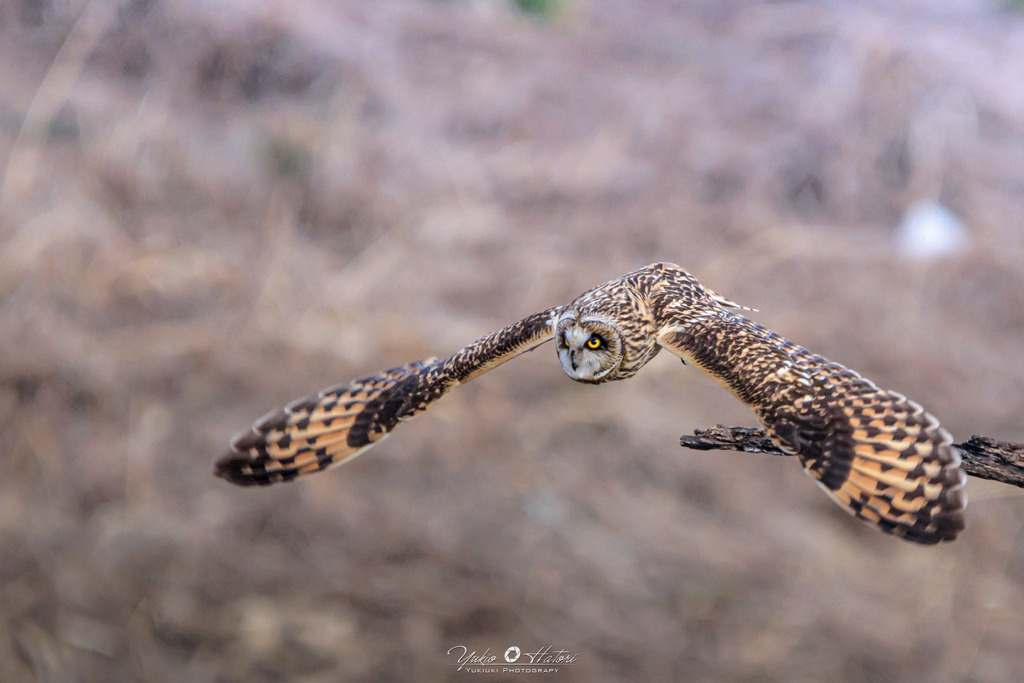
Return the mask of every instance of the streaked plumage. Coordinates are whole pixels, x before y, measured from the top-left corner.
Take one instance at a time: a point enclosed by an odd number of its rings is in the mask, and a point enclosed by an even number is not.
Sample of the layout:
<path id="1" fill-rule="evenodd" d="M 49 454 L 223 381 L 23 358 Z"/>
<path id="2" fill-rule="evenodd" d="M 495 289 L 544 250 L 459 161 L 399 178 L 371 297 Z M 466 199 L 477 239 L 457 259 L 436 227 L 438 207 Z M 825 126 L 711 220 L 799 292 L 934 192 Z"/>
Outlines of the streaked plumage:
<path id="1" fill-rule="evenodd" d="M 712 376 L 753 410 L 779 447 L 798 456 L 804 467 L 830 497 L 855 516 L 906 540 L 929 544 L 954 539 L 963 528 L 965 475 L 949 434 L 917 404 L 807 350 L 735 312 L 740 306 L 702 286 L 691 274 L 674 265 L 659 262 L 587 291 L 568 305 L 540 312 L 483 338 L 443 361 L 434 358 L 399 366 L 289 404 L 283 411 L 266 416 L 231 442 L 231 451 L 218 461 L 214 473 L 238 485 L 263 485 L 289 480 L 348 461 L 389 434 L 401 422 L 419 414 L 453 388 L 555 337 L 562 369 L 575 381 L 594 383 L 630 378 L 664 347 Z"/>

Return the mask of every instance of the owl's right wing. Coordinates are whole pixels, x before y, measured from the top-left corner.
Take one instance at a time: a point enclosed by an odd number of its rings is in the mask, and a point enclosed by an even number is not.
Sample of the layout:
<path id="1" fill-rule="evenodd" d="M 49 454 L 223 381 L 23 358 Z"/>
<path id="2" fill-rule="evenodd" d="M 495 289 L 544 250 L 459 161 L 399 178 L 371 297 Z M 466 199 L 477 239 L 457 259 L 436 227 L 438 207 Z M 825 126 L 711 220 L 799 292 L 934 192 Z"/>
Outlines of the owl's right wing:
<path id="1" fill-rule="evenodd" d="M 452 389 L 509 360 L 536 347 L 552 338 L 560 308 L 553 308 L 533 315 L 489 335 L 462 349 L 446 360 L 431 358 L 392 368 L 290 403 L 283 410 L 267 415 L 231 441 L 230 451 L 216 461 L 214 474 L 241 486 L 268 485 L 327 469 L 352 459 L 385 437 L 400 423 L 425 410 Z"/>

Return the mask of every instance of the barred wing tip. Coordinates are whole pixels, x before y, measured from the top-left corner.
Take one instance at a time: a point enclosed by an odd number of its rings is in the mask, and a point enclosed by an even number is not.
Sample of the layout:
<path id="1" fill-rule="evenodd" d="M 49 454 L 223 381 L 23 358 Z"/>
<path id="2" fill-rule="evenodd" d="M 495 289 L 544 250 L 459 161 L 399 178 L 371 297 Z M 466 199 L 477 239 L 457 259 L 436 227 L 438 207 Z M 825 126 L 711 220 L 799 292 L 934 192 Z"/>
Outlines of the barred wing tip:
<path id="1" fill-rule="evenodd" d="M 246 476 L 246 470 L 251 460 L 247 454 L 233 451 L 229 451 L 220 457 L 215 463 L 213 471 L 214 475 L 236 485 L 243 486 L 253 486 L 259 483 L 251 477 Z"/>

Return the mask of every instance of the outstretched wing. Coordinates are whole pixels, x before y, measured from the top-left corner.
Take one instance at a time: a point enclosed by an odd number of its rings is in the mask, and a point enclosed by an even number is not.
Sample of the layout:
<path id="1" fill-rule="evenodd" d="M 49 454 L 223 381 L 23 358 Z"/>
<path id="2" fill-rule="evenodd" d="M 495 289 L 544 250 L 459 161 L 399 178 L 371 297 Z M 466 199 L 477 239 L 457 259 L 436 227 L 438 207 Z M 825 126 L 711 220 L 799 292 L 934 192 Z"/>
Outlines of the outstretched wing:
<path id="1" fill-rule="evenodd" d="M 833 499 L 853 515 L 899 537 L 926 545 L 951 540 L 964 528 L 963 511 L 967 501 L 963 489 L 966 479 L 958 454 L 951 446 L 951 437 L 930 414 L 902 395 L 881 389 L 853 371 L 819 356 L 744 317 L 713 304 L 695 313 L 679 313 L 663 329 L 658 343 L 706 371 L 754 410 L 779 448 L 798 455 L 805 469 Z"/>
<path id="2" fill-rule="evenodd" d="M 392 368 L 290 403 L 283 410 L 267 415 L 231 441 L 231 450 L 216 462 L 214 473 L 232 483 L 245 486 L 272 484 L 327 469 L 352 459 L 389 434 L 400 422 L 411 418 L 426 409 L 453 388 L 549 340 L 554 335 L 554 323 L 561 308 L 554 308 L 536 314 L 474 342 L 444 361 L 432 358 Z"/>
<path id="3" fill-rule="evenodd" d="M 879 526 L 884 531 L 915 542 L 930 544 L 954 539 L 964 527 L 963 510 L 967 501 L 963 489 L 966 479 L 958 453 L 951 447 L 952 438 L 933 416 L 916 403 L 899 394 L 882 389 L 845 367 L 814 355 L 805 368 L 811 380 L 810 392 L 804 392 L 795 402 L 788 396 L 759 412 L 769 434 L 780 447 L 798 455 L 804 467 L 828 495 L 856 517 Z"/>

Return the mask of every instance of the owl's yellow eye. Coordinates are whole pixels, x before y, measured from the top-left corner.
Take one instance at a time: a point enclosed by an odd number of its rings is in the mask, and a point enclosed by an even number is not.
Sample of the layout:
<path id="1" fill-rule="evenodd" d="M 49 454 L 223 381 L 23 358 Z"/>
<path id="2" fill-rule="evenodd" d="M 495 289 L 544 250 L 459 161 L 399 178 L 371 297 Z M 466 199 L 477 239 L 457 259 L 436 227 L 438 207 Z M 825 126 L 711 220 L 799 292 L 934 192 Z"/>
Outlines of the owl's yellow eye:
<path id="1" fill-rule="evenodd" d="M 564 347 L 568 348 L 570 347 L 570 343 L 567 337 L 563 337 L 563 343 Z"/>
<path id="2" fill-rule="evenodd" d="M 604 342 L 598 335 L 592 335 L 585 344 L 590 349 L 598 349 L 602 347 Z"/>

